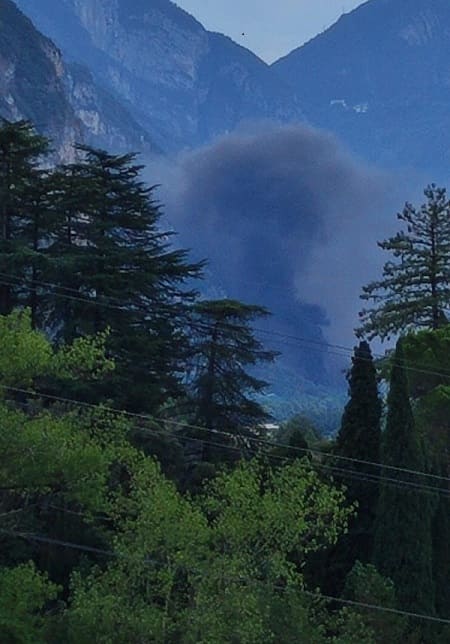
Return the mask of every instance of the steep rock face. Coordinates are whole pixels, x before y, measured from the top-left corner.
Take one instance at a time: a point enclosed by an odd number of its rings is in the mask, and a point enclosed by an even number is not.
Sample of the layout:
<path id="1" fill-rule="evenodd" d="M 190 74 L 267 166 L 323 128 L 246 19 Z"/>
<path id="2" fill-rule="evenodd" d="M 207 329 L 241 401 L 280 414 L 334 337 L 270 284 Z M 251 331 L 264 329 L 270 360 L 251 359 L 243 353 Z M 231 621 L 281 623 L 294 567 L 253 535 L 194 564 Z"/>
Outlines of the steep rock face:
<path id="1" fill-rule="evenodd" d="M 82 128 L 68 99 L 64 84 L 65 71 L 59 51 L 52 42 L 37 32 L 30 21 L 23 16 L 9 0 L 0 0 L 0 115 L 10 120 L 29 119 L 42 131 L 54 139 L 59 157 L 71 159 L 74 141 L 82 138 Z"/>
<path id="2" fill-rule="evenodd" d="M 96 83 L 90 71 L 82 66 L 73 63 L 65 66 L 65 85 L 70 103 L 82 125 L 84 142 L 88 144 L 115 152 L 127 152 L 132 151 L 141 152 L 152 155 L 160 153 L 160 149 L 146 130 L 135 121 L 128 110 L 109 92 Z"/>
<path id="3" fill-rule="evenodd" d="M 94 73 L 96 78 L 124 101 L 142 127 L 158 135 L 160 144 L 168 149 L 199 144 L 233 128 L 242 120 L 268 118 L 284 121 L 300 120 L 302 116 L 300 104 L 294 92 L 259 58 L 222 35 L 208 32 L 195 19 L 168 0 L 19 0 L 18 4 L 33 20 L 43 32 L 53 38 L 71 60 L 86 64 Z"/>
<path id="4" fill-rule="evenodd" d="M 0 116 L 10 120 L 27 119 L 33 122 L 39 131 L 43 132 L 53 140 L 57 159 L 69 161 L 74 157 L 74 143 L 81 142 L 116 150 L 133 149 L 156 150 L 148 135 L 108 93 L 96 86 L 90 73 L 79 66 L 66 65 L 59 50 L 52 42 L 37 31 L 29 19 L 24 16 L 10 0 L 0 0 Z"/>
<path id="5" fill-rule="evenodd" d="M 450 5 L 447 0 L 370 0 L 342 18 L 327 31 L 275 63 L 273 68 L 283 79 L 301 92 L 306 115 L 313 123 L 331 130 L 339 135 L 363 156 L 388 166 L 405 165 L 432 170 L 439 173 L 450 165 Z"/>

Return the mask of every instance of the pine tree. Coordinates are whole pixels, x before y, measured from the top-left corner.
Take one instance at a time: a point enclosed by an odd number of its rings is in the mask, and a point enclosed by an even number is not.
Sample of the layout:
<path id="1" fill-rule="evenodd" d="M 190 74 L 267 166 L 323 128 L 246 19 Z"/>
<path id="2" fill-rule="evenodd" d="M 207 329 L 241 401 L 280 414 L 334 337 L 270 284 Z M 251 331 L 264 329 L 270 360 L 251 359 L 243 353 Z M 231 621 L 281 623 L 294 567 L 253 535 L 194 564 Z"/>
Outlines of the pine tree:
<path id="1" fill-rule="evenodd" d="M 254 429 L 269 419 L 269 415 L 254 397 L 266 389 L 267 383 L 251 375 L 250 369 L 261 362 L 272 362 L 277 355 L 274 351 L 265 350 L 261 342 L 255 337 L 250 325 L 255 318 L 270 315 L 265 308 L 232 300 L 226 299 L 214 301 L 201 301 L 193 307 L 194 319 L 193 331 L 194 339 L 193 354 L 195 366 L 191 384 L 192 398 L 196 423 L 206 427 L 234 433 L 238 436 L 248 434 L 248 430 Z M 214 440 L 220 440 L 220 433 Z"/>
<path id="2" fill-rule="evenodd" d="M 432 535 L 431 525 L 434 508 L 434 500 L 428 493 L 412 488 L 395 484 L 395 479 L 408 480 L 408 473 L 385 469 L 386 482 L 381 481 L 380 494 L 375 529 L 374 562 L 380 573 L 394 581 L 400 607 L 406 610 L 430 614 L 434 613 L 434 596 L 432 566 Z M 382 461 L 384 465 L 419 471 L 425 470 L 425 460 L 420 438 L 416 429 L 410 402 L 408 384 L 402 340 L 398 340 L 390 380 L 390 389 L 388 397 L 388 412 L 382 447 Z M 408 481 L 416 483 L 421 479 L 411 474 Z"/>
<path id="3" fill-rule="evenodd" d="M 384 266 L 382 279 L 371 283 L 363 289 L 362 300 L 373 300 L 374 308 L 365 309 L 360 313 L 361 325 L 356 334 L 360 336 L 387 338 L 400 331 L 422 327 L 436 329 L 446 323 L 445 310 L 450 306 L 450 205 L 445 189 L 431 184 L 423 191 L 427 200 L 418 210 L 407 202 L 402 212 L 397 215 L 398 219 L 406 224 L 406 229 L 398 233 L 393 237 L 378 243 L 379 247 L 392 253 L 394 259 L 387 262 Z"/>
<path id="4" fill-rule="evenodd" d="M 379 463 L 381 442 L 381 418 L 382 406 L 378 391 L 377 376 L 369 344 L 363 340 L 355 350 L 351 370 L 348 377 L 349 387 L 349 400 L 345 408 L 336 442 L 335 453 L 339 456 L 366 462 Z M 347 487 L 347 498 L 349 502 L 358 504 L 357 515 L 350 523 L 348 534 L 342 538 L 335 553 L 336 558 L 341 558 L 341 566 L 344 574 L 350 571 L 356 561 L 367 563 L 371 560 L 373 547 L 373 532 L 379 493 L 379 488 L 376 482 L 367 480 L 380 474 L 379 468 L 350 460 L 339 459 L 335 462 L 339 469 L 349 471 L 341 477 L 338 473 L 335 478 Z"/>
<path id="5" fill-rule="evenodd" d="M 41 253 L 41 246 L 47 225 L 46 218 L 48 211 L 48 192 L 46 182 L 46 174 L 38 165 L 50 148 L 47 139 L 36 134 L 31 124 L 25 121 L 11 122 L 2 119 L 0 129 L 0 314 L 8 314 L 14 306 L 27 305 L 31 307 L 33 324 L 37 324 L 37 279 L 42 277 L 44 258 Z"/>
<path id="6" fill-rule="evenodd" d="M 119 404 L 134 410 L 154 409 L 164 398 L 179 391 L 179 377 L 183 370 L 188 343 L 184 332 L 187 306 L 197 294 L 188 284 L 201 274 L 202 265 L 188 263 L 186 251 L 172 249 L 169 244 L 170 235 L 159 229 L 161 209 L 154 199 L 154 188 L 148 188 L 140 178 L 142 166 L 136 164 L 133 154 L 117 156 L 83 146 L 79 150 L 84 156 L 81 161 L 60 169 L 58 207 L 61 217 L 51 250 L 56 270 L 52 280 L 57 284 L 52 321 L 55 332 L 66 342 L 76 337 L 111 328 L 109 349 L 117 364 L 116 374 L 108 384 L 105 393 Z"/>

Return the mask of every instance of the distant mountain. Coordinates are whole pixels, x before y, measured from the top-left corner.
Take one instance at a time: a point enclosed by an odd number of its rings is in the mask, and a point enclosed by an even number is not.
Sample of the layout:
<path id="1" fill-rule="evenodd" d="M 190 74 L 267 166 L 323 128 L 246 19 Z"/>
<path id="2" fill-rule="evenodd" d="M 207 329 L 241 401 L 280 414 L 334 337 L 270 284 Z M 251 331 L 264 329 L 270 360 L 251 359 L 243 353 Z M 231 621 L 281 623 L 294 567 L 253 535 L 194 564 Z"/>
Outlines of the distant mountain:
<path id="1" fill-rule="evenodd" d="M 40 30 L 53 39 L 71 61 L 84 64 L 93 72 L 96 80 L 122 101 L 145 130 L 152 133 L 164 149 L 176 149 L 198 145 L 234 128 L 240 121 L 269 118 L 285 122 L 303 119 L 300 102 L 293 90 L 286 85 L 270 67 L 249 51 L 222 35 L 206 31 L 194 18 L 168 0 L 18 0 L 17 4 L 30 17 Z"/>
<path id="2" fill-rule="evenodd" d="M 275 63 L 272 68 L 301 95 L 306 116 L 314 124 L 336 133 L 358 153 L 366 158 L 391 167 L 402 165 L 442 173 L 450 168 L 450 3 L 446 0 L 370 0 L 350 13 L 342 16 L 331 28 Z"/>
<path id="3" fill-rule="evenodd" d="M 56 149 L 56 157 L 69 161 L 73 155 L 73 143 L 82 142 L 119 151 L 135 148 L 156 152 L 157 148 L 144 129 L 135 122 L 127 111 L 106 91 L 96 85 L 90 72 L 79 65 L 67 65 L 57 47 L 46 37 L 37 31 L 30 20 L 9 0 L 0 0 L 0 116 L 10 120 L 27 119 L 32 121 L 40 131 L 52 138 Z"/>

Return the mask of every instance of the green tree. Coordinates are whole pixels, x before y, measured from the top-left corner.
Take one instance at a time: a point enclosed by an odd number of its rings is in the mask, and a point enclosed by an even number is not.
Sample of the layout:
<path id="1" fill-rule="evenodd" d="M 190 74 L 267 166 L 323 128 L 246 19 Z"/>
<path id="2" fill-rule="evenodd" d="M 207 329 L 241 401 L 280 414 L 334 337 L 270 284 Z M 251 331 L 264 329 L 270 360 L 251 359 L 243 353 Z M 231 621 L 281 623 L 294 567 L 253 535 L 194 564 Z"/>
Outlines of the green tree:
<path id="1" fill-rule="evenodd" d="M 37 135 L 31 124 L 25 121 L 11 122 L 1 119 L 0 128 L 0 314 L 8 314 L 19 303 L 31 306 L 33 324 L 37 316 L 36 284 L 32 282 L 41 275 L 42 259 L 39 253 L 43 235 L 42 231 L 48 211 L 48 196 L 44 177 L 48 174 L 39 169 L 39 163 L 48 152 L 49 146 L 47 139 Z"/>
<path id="2" fill-rule="evenodd" d="M 243 463 L 231 472 L 222 474 L 194 501 L 180 496 L 173 485 L 164 480 L 154 462 L 147 460 L 132 472 L 130 497 L 122 500 L 116 547 L 121 556 L 110 563 L 107 569 L 95 571 L 87 578 L 74 578 L 74 599 L 67 613 L 68 633 L 67 641 L 81 644 L 95 640 L 99 642 L 202 642 L 206 644 L 238 641 L 247 644 L 263 642 L 298 641 L 303 637 L 318 643 L 325 640 L 321 625 L 303 592 L 302 577 L 289 560 L 293 549 L 306 554 L 334 541 L 344 528 L 350 509 L 343 506 L 343 493 L 324 484 L 308 464 L 299 462 L 269 473 L 258 462 Z"/>
<path id="3" fill-rule="evenodd" d="M 0 463 L 0 512 L 2 519 L 0 538 L 0 565 L 9 566 L 22 563 L 32 558 L 39 567 L 51 574 L 52 580 L 67 586 L 70 572 L 80 559 L 81 551 L 67 551 L 45 542 L 45 538 L 74 541 L 100 547 L 106 543 L 107 526 L 92 527 L 92 515 L 103 513 L 108 507 L 110 492 L 108 488 L 112 467 L 123 459 L 127 447 L 125 426 L 110 416 L 105 428 L 106 410 L 80 410 L 39 396 L 49 378 L 63 381 L 80 378 L 88 380 L 103 377 L 113 366 L 105 357 L 105 337 L 80 339 L 58 351 L 54 350 L 43 334 L 32 329 L 29 310 L 0 317 Z M 44 542 L 23 540 L 18 534 L 44 535 Z"/>
<path id="4" fill-rule="evenodd" d="M 450 207 L 445 189 L 431 184 L 424 191 L 427 201 L 418 209 L 407 202 L 402 212 L 397 215 L 399 220 L 405 223 L 406 228 L 392 237 L 379 243 L 379 247 L 392 253 L 394 259 L 387 262 L 384 266 L 382 279 L 371 283 L 363 289 L 362 300 L 372 300 L 374 304 L 373 308 L 365 309 L 360 313 L 361 325 L 357 332 L 361 336 L 387 338 L 400 332 L 420 327 L 436 329 L 446 323 L 445 310 L 449 308 L 450 296 Z"/>
<path id="5" fill-rule="evenodd" d="M 386 470 L 384 476 L 391 480 L 385 482 L 381 481 L 379 502 L 375 528 L 374 563 L 381 574 L 389 578 L 394 582 L 400 607 L 407 610 L 430 614 L 434 613 L 434 593 L 432 569 L 432 519 L 435 503 L 430 493 L 395 484 L 395 479 L 408 480 L 414 484 L 417 480 L 412 473 L 409 477 L 405 472 Z M 399 339 L 394 356 L 390 382 L 386 428 L 383 436 L 382 455 L 382 464 L 417 471 L 424 471 L 426 464 L 424 453 L 423 442 L 417 430 L 410 402 L 403 341 Z"/>
<path id="6" fill-rule="evenodd" d="M 56 598 L 59 588 L 49 581 L 47 576 L 37 571 L 33 564 L 24 564 L 13 568 L 0 568 L 0 630 L 2 644 L 43 644 L 49 641 L 46 636 L 50 619 L 45 616 L 45 608 L 48 603 Z"/>
<path id="7" fill-rule="evenodd" d="M 344 595 L 345 599 L 366 604 L 380 606 L 390 609 L 398 609 L 395 587 L 392 581 L 381 576 L 372 564 L 364 565 L 357 561 L 345 580 Z M 370 611 L 362 608 L 359 612 L 364 619 L 365 623 L 373 632 L 373 641 L 382 644 L 389 642 L 393 644 L 399 644 L 404 641 L 407 628 L 407 620 L 404 616 L 393 613 L 378 611 Z"/>
<path id="8" fill-rule="evenodd" d="M 268 383 L 251 375 L 251 368 L 260 363 L 273 361 L 277 354 L 264 348 L 261 342 L 255 336 L 250 324 L 257 318 L 265 317 L 270 314 L 265 308 L 228 299 L 213 301 L 201 301 L 193 307 L 193 351 L 194 367 L 191 383 L 192 399 L 196 424 L 217 430 L 234 433 L 236 437 L 247 435 L 249 430 L 254 430 L 271 417 L 256 399 L 256 395 L 264 391 Z M 220 433 L 209 437 L 218 442 L 228 442 Z M 199 432 L 197 438 L 204 438 L 205 432 Z"/>
<path id="9" fill-rule="evenodd" d="M 425 477 L 423 483 L 432 484 L 440 488 L 440 492 L 435 515 L 433 521 L 433 566 L 436 594 L 436 609 L 439 616 L 446 618 L 450 613 L 450 598 L 447 590 L 450 583 L 450 501 L 448 497 L 450 472 L 450 391 L 448 365 L 450 358 L 450 325 L 434 331 L 422 331 L 405 337 L 405 356 L 407 364 L 411 368 L 409 374 L 410 390 L 414 400 L 416 422 L 427 443 L 427 450 L 429 454 L 432 473 L 443 478 L 439 480 Z"/>
<path id="10" fill-rule="evenodd" d="M 51 252 L 56 259 L 53 280 L 58 285 L 54 297 L 53 328 L 64 341 L 110 328 L 108 348 L 116 363 L 114 377 L 108 382 L 104 394 L 114 399 L 118 405 L 135 410 L 152 410 L 168 396 L 180 391 L 179 379 L 183 371 L 188 344 L 185 332 L 186 306 L 195 298 L 195 292 L 189 284 L 200 275 L 202 264 L 188 264 L 186 251 L 171 248 L 169 242 L 171 234 L 159 230 L 161 211 L 154 197 L 154 189 L 144 185 L 141 178 L 142 166 L 136 164 L 134 154 L 115 156 L 103 151 L 84 147 L 79 150 L 83 157 L 81 161 L 59 169 L 57 204 L 61 214 L 57 234 L 52 241 Z"/>
<path id="11" fill-rule="evenodd" d="M 349 387 L 349 400 L 344 410 L 340 429 L 336 439 L 335 454 L 350 460 L 339 459 L 335 464 L 342 470 L 349 471 L 349 475 L 342 478 L 337 474 L 336 479 L 341 480 L 347 489 L 347 497 L 351 503 L 357 502 L 358 506 L 357 515 L 351 522 L 348 535 L 344 537 L 348 547 L 347 571 L 352 567 L 354 562 L 358 560 L 367 564 L 371 559 L 373 547 L 373 530 L 379 494 L 378 484 L 363 479 L 379 475 L 379 469 L 356 461 L 379 463 L 381 447 L 381 420 L 382 406 L 378 391 L 377 375 L 369 344 L 363 340 L 355 350 L 351 369 L 348 377 Z"/>
<path id="12" fill-rule="evenodd" d="M 380 463 L 381 439 L 381 421 L 382 405 L 378 391 L 377 374 L 369 344 L 363 340 L 355 349 L 352 361 L 352 367 L 347 376 L 349 387 L 349 399 L 345 407 L 337 437 L 330 451 L 340 458 L 326 459 L 325 466 L 330 467 L 335 481 L 345 486 L 347 499 L 352 503 L 358 504 L 356 514 L 350 519 L 348 531 L 341 536 L 337 544 L 326 553 L 321 553 L 308 565 L 308 572 L 316 582 L 330 595 L 341 595 L 346 577 L 356 562 L 368 563 L 372 560 L 374 527 L 379 495 L 379 486 L 376 478 L 380 473 L 379 467 L 367 463 Z"/>
<path id="13" fill-rule="evenodd" d="M 0 318 L 0 421 L 0 512 L 2 520 L 0 539 L 0 626 L 4 642 L 106 642 L 157 642 L 252 643 L 307 640 L 316 644 L 354 642 L 361 625 L 353 622 L 338 626 L 339 639 L 327 635 L 328 614 L 318 598 L 305 594 L 303 576 L 291 559 L 303 561 L 309 553 L 333 543 L 345 528 L 352 509 L 346 506 L 343 492 L 324 483 L 307 461 L 299 462 L 271 470 L 257 461 L 240 463 L 232 472 L 223 472 L 196 497 L 182 496 L 162 474 L 159 465 L 130 444 L 131 423 L 104 407 L 86 408 L 38 397 L 48 378 L 101 378 L 113 368 L 105 356 L 105 337 L 82 338 L 59 349 L 53 348 L 43 334 L 31 328 L 30 313 L 22 310 Z"/>
<path id="14" fill-rule="evenodd" d="M 300 446 L 311 447 L 318 447 L 323 439 L 319 428 L 310 418 L 302 414 L 297 414 L 282 424 L 276 434 L 276 442 Z"/>

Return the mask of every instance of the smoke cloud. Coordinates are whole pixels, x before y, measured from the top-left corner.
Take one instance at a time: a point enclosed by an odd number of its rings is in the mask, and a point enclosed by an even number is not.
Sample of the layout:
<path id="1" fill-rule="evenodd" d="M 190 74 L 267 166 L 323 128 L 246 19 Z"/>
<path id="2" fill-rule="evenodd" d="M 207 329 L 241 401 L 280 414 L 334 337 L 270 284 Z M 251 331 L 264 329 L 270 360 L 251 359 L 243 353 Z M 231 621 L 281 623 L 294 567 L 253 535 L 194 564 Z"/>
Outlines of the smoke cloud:
<path id="1" fill-rule="evenodd" d="M 395 214 L 405 197 L 395 188 L 393 179 L 355 159 L 331 135 L 303 125 L 282 126 L 261 123 L 229 134 L 202 148 L 183 153 L 170 164 L 151 168 L 152 178 L 162 184 L 160 195 L 168 218 L 180 237 L 181 244 L 193 249 L 195 256 L 209 258 L 211 280 L 229 296 L 268 306 L 273 314 L 272 327 L 294 335 L 316 339 L 325 338 L 329 341 L 352 346 L 362 285 L 378 276 L 382 259 L 375 243 L 397 228 Z"/>

